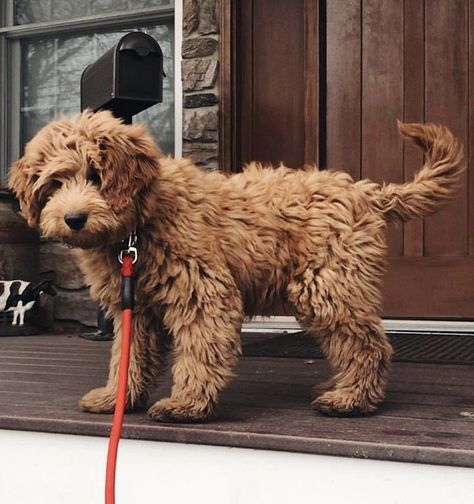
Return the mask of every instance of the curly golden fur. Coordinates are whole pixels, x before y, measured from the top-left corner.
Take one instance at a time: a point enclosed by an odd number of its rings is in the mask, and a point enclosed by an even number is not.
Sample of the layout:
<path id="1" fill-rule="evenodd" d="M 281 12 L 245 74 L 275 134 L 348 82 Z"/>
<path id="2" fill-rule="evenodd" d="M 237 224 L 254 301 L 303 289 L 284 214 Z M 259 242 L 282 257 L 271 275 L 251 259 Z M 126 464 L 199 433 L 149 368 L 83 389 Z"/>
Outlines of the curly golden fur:
<path id="1" fill-rule="evenodd" d="M 447 128 L 431 124 L 399 124 L 400 133 L 420 145 L 426 153 L 426 163 L 412 183 L 382 185 L 365 180 L 354 182 L 348 174 L 315 169 L 294 170 L 281 166 L 275 170 L 252 162 L 243 173 L 229 176 L 216 172 L 203 172 L 187 160 L 164 157 L 142 125 L 126 125 L 106 111 L 97 113 L 86 112 L 71 118 L 62 118 L 44 127 L 27 145 L 24 155 L 12 168 L 10 184 L 20 201 L 23 214 L 31 226 L 39 226 L 44 235 L 76 246 L 79 263 L 94 297 L 114 317 L 116 334 L 111 357 L 109 378 L 105 387 L 92 390 L 79 401 L 81 409 L 93 412 L 110 412 L 114 407 L 120 344 L 120 275 L 116 257 L 122 240 L 135 229 L 138 236 L 140 256 L 136 266 L 137 296 L 129 378 L 128 409 L 146 403 L 170 347 L 174 354 L 172 395 L 152 405 L 148 415 L 159 421 L 193 421 L 206 419 L 214 413 L 220 392 L 231 377 L 240 351 L 240 326 L 245 315 L 268 313 L 277 305 L 291 310 L 305 329 L 316 336 L 335 373 L 331 381 L 316 389 L 312 405 L 322 413 L 343 415 L 372 413 L 383 396 L 392 351 L 379 319 L 381 278 L 384 270 L 386 220 L 419 217 L 431 213 L 452 196 L 462 170 L 462 148 Z"/>

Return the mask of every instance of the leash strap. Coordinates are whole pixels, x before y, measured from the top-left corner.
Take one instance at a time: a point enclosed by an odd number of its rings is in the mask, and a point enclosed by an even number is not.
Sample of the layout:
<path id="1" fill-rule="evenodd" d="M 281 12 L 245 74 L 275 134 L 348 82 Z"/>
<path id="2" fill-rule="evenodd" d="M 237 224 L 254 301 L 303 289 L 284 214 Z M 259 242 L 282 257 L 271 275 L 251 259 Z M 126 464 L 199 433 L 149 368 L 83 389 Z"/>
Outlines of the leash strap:
<path id="1" fill-rule="evenodd" d="M 116 398 L 116 403 L 108 447 L 106 474 L 105 495 L 105 504 L 115 504 L 115 488 L 116 470 L 118 447 L 122 431 L 123 422 L 126 406 L 127 396 L 128 373 L 130 354 L 130 349 L 133 330 L 133 318 L 134 298 L 133 265 L 136 261 L 138 256 L 135 246 L 136 242 L 136 237 L 133 233 L 130 237 L 126 248 L 121 251 L 119 255 L 119 261 L 122 265 L 121 270 L 122 281 L 121 288 L 122 326 L 121 351 L 119 366 L 117 391 Z"/>

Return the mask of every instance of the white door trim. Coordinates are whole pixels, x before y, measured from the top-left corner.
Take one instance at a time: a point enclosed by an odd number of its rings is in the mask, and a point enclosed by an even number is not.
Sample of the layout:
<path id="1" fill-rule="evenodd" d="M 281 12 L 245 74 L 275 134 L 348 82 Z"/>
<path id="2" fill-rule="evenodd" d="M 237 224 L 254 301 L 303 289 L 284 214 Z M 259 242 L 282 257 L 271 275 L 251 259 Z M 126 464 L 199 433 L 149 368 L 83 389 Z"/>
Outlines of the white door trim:
<path id="1" fill-rule="evenodd" d="M 182 58 L 183 23 L 183 0 L 176 0 L 175 3 L 174 28 L 175 32 L 174 42 L 175 46 L 174 61 L 174 70 L 175 80 L 174 84 L 175 98 L 175 148 L 174 157 L 178 158 L 182 157 L 183 113 L 183 107 L 182 74 L 181 70 Z"/>
<path id="2" fill-rule="evenodd" d="M 433 320 L 416 320 L 394 319 L 383 319 L 383 323 L 385 330 L 390 332 L 423 333 L 442 333 L 465 334 L 472 334 L 474 337 L 474 321 L 455 321 L 445 320 L 441 321 Z M 283 316 L 263 317 L 258 316 L 244 323 L 243 328 L 243 332 L 280 332 L 284 331 L 289 332 L 295 332 L 301 330 L 300 326 L 297 322 L 294 317 Z"/>

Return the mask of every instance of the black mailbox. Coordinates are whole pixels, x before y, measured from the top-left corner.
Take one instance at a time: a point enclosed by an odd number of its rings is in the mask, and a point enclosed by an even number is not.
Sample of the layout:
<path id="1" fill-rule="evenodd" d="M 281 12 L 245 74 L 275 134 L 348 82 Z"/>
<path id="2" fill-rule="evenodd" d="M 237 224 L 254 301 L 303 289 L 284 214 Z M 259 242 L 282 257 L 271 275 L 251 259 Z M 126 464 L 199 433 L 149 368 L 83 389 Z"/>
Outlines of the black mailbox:
<path id="1" fill-rule="evenodd" d="M 88 108 L 94 111 L 101 109 L 111 110 L 114 115 L 129 123 L 132 123 L 132 116 L 157 103 L 162 102 L 163 84 L 163 54 L 158 42 L 150 36 L 141 32 L 132 32 L 123 36 L 116 45 L 102 56 L 94 63 L 86 67 L 81 76 L 81 110 Z M 100 310 L 98 320 L 98 332 L 83 337 L 96 340 L 107 340 L 113 338 L 113 321 L 105 316 L 104 310 Z"/>
<path id="2" fill-rule="evenodd" d="M 107 52 L 94 63 L 85 68 L 81 77 L 81 110 L 89 108 L 95 111 L 102 109 L 109 109 L 117 116 L 131 122 L 131 117 L 141 111 L 157 103 L 162 101 L 163 85 L 163 53 L 157 41 L 147 34 L 140 32 L 132 32 L 123 36 L 115 46 Z"/>

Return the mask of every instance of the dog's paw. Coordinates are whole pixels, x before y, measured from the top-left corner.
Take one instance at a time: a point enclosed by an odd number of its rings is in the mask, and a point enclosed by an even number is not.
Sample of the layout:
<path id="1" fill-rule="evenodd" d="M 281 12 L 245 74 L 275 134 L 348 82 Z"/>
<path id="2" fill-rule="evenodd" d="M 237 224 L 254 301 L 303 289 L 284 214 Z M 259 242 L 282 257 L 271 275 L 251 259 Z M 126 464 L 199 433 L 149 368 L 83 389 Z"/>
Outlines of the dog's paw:
<path id="1" fill-rule="evenodd" d="M 365 399 L 360 399 L 360 394 L 357 395 L 349 391 L 342 389 L 337 390 L 330 390 L 315 398 L 312 403 L 313 408 L 325 415 L 332 416 L 361 416 L 373 413 L 376 409 L 376 405 L 372 404 Z"/>
<path id="2" fill-rule="evenodd" d="M 155 403 L 148 411 L 148 416 L 156 421 L 162 422 L 187 423 L 204 422 L 213 416 L 213 407 L 209 403 L 205 404 L 193 403 L 170 397 L 161 400 Z"/>
<path id="3" fill-rule="evenodd" d="M 312 398 L 315 399 L 320 396 L 327 392 L 332 390 L 334 388 L 335 384 L 333 379 L 329 379 L 327 380 L 322 382 L 314 386 L 312 390 Z"/>
<path id="4" fill-rule="evenodd" d="M 115 407 L 116 397 L 115 391 L 109 389 L 105 387 L 101 387 L 92 390 L 85 394 L 79 401 L 79 406 L 83 411 L 95 413 L 113 413 Z"/>

